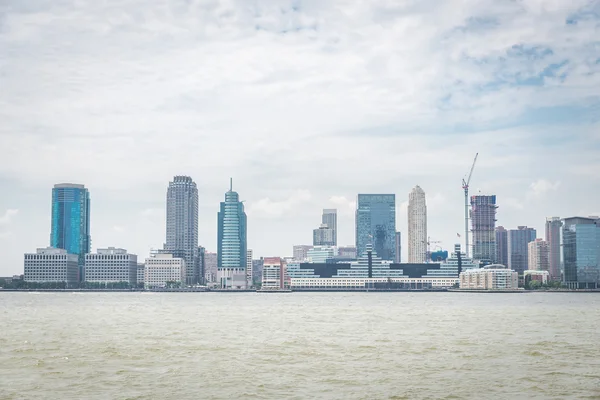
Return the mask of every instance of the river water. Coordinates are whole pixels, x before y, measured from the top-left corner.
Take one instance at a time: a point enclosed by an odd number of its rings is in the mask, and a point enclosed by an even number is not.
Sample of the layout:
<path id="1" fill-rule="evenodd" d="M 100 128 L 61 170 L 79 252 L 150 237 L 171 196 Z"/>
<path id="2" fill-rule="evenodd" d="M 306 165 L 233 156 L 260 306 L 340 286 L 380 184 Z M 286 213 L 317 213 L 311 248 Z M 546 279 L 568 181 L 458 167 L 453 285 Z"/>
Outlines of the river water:
<path id="1" fill-rule="evenodd" d="M 600 398 L 600 294 L 545 293 L 501 294 L 437 293 L 292 293 L 278 294 L 238 293 L 0 293 L 0 399 L 364 399 L 492 399 Z"/>

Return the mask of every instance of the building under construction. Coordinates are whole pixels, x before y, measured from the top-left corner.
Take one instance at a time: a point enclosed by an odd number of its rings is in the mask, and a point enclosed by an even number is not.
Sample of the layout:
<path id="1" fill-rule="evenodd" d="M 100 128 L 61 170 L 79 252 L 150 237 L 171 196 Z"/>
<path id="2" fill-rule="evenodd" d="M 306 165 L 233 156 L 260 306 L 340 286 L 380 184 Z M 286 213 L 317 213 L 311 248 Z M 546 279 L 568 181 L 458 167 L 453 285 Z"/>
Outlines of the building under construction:
<path id="1" fill-rule="evenodd" d="M 473 248 L 473 259 L 487 264 L 496 263 L 496 235 L 495 231 L 496 215 L 496 195 L 476 195 L 471 197 L 471 213 Z"/>

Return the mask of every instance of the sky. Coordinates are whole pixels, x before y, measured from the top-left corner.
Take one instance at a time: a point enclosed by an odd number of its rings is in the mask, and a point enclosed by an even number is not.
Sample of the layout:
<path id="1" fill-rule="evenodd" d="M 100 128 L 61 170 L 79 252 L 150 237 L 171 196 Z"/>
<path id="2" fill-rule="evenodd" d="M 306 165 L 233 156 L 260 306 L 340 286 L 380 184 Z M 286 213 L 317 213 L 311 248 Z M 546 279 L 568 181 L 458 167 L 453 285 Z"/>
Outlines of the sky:
<path id="1" fill-rule="evenodd" d="M 522 224 L 536 228 L 541 238 L 546 216 L 600 215 L 600 1 L 580 0 L 357 0 L 351 1 L 197 0 L 0 0 L 0 277 L 23 272 L 23 254 L 49 245 L 51 189 L 56 182 L 84 183 L 90 190 L 92 248 L 112 246 L 125 248 L 143 258 L 165 241 L 165 201 L 168 182 L 176 175 L 190 175 L 199 186 L 199 241 L 209 251 L 217 251 L 217 211 L 232 178 L 234 188 L 245 202 L 248 219 L 248 246 L 258 256 L 291 256 L 293 244 L 310 244 L 324 208 L 338 208 L 338 244 L 354 244 L 354 202 L 358 193 L 396 193 L 398 230 L 403 233 L 403 256 L 406 260 L 408 192 L 417 184 L 427 193 L 428 235 L 449 251 L 464 229 L 464 198 L 461 182 L 468 173 L 476 153 L 480 153 L 471 182 L 471 193 L 498 195 L 498 224 L 510 229 Z"/>

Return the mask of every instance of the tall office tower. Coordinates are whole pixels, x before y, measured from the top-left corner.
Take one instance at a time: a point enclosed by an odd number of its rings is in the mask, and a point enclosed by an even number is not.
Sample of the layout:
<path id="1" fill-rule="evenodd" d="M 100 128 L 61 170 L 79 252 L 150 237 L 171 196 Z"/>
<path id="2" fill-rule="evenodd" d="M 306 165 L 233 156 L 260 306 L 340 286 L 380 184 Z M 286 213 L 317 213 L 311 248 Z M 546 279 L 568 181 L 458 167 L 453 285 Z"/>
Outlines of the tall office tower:
<path id="1" fill-rule="evenodd" d="M 233 191 L 232 186 L 232 182 L 230 182 L 230 189 L 225 195 L 225 201 L 220 203 L 220 210 L 218 214 L 218 282 L 222 288 L 246 288 L 247 231 L 247 220 L 243 203 L 239 201 L 238 193 Z"/>
<path id="2" fill-rule="evenodd" d="M 54 248 L 64 249 L 70 254 L 74 254 L 78 255 L 78 262 L 79 268 L 78 277 L 79 281 L 83 279 L 83 269 L 85 261 L 85 254 L 89 253 L 91 249 L 90 220 L 90 195 L 88 190 L 84 185 L 67 183 L 55 184 L 52 193 L 52 210 L 51 223 L 50 246 Z"/>
<path id="3" fill-rule="evenodd" d="M 337 246 L 337 209 L 323 209 L 322 220 L 322 224 L 327 225 L 327 227 L 333 231 L 332 234 L 333 238 L 332 242 L 333 242 L 332 246 Z"/>
<path id="4" fill-rule="evenodd" d="M 395 263 L 401 263 L 401 232 L 396 232 L 395 237 L 396 254 L 395 259 Z"/>
<path id="5" fill-rule="evenodd" d="M 307 258 L 307 252 L 314 246 L 306 245 L 294 245 L 293 248 L 293 259 L 296 261 L 305 261 Z"/>
<path id="6" fill-rule="evenodd" d="M 427 211 L 425 193 L 419 186 L 415 186 L 409 194 L 408 215 L 408 263 L 425 263 L 427 260 Z"/>
<path id="7" fill-rule="evenodd" d="M 538 238 L 528 244 L 528 270 L 545 271 L 549 271 L 549 247 L 547 242 L 543 240 Z"/>
<path id="8" fill-rule="evenodd" d="M 594 289 L 600 287 L 600 219 L 597 217 L 572 217 L 563 219 L 564 223 L 562 229 L 562 238 L 564 274 L 564 282 L 569 288 L 580 289 Z"/>
<path id="9" fill-rule="evenodd" d="M 319 228 L 313 230 L 313 246 L 334 246 L 335 240 L 335 231 L 329 227 L 325 224 L 321 224 Z"/>
<path id="10" fill-rule="evenodd" d="M 169 184 L 167 191 L 166 212 L 166 242 L 163 248 L 177 258 L 183 258 L 185 261 L 185 284 L 191 285 L 199 283 L 201 279 L 199 268 L 198 241 L 198 191 L 196 183 L 188 176 L 175 176 L 173 180 Z"/>
<path id="11" fill-rule="evenodd" d="M 496 243 L 496 254 L 495 263 L 501 264 L 508 267 L 508 231 L 502 226 L 498 226 L 495 231 Z"/>
<path id="12" fill-rule="evenodd" d="M 471 210 L 470 212 L 472 224 L 473 249 L 472 258 L 481 262 L 489 264 L 495 262 L 496 254 L 495 228 L 496 218 L 496 211 L 498 207 L 496 204 L 496 195 L 475 195 L 471 197 Z"/>
<path id="13" fill-rule="evenodd" d="M 246 255 L 246 279 L 248 283 L 248 287 L 251 287 L 253 284 L 253 251 L 252 249 L 248 249 Z"/>
<path id="14" fill-rule="evenodd" d="M 357 200 L 357 205 L 355 221 L 356 227 L 356 238 L 357 256 L 359 257 L 365 254 L 367 248 L 367 244 L 372 244 L 377 254 L 384 260 L 392 261 L 396 258 L 395 249 L 396 215 L 395 194 L 359 194 Z"/>
<path id="15" fill-rule="evenodd" d="M 555 281 L 561 281 L 560 250 L 560 233 L 562 225 L 562 222 L 559 217 L 546 217 L 545 234 L 545 240 L 548 244 L 549 252 L 549 271 L 551 279 Z"/>
<path id="16" fill-rule="evenodd" d="M 524 226 L 518 226 L 518 229 L 508 231 L 507 251 L 508 255 L 508 268 L 518 272 L 521 276 L 525 270 L 528 270 L 528 244 L 536 239 L 537 233 L 535 229 Z"/>

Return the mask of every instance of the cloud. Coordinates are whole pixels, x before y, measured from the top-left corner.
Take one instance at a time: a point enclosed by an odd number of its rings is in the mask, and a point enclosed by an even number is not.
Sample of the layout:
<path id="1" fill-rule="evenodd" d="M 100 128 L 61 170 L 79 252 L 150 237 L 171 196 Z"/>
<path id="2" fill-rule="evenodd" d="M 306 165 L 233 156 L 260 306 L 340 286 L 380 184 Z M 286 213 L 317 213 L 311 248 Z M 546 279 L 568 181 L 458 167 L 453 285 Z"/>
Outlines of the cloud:
<path id="1" fill-rule="evenodd" d="M 347 199 L 345 196 L 332 196 L 329 198 L 329 202 L 337 207 L 338 211 L 341 215 L 355 215 L 356 209 L 356 201 Z"/>
<path id="2" fill-rule="evenodd" d="M 550 192 L 554 192 L 557 191 L 560 185 L 560 181 L 553 182 L 543 179 L 538 179 L 538 180 L 530 184 L 530 189 L 527 195 L 530 197 L 538 198 L 543 196 Z"/>
<path id="3" fill-rule="evenodd" d="M 115 232 L 121 233 L 125 231 L 125 228 L 121 226 L 116 225 L 112 227 Z"/>
<path id="4" fill-rule="evenodd" d="M 251 203 L 248 209 L 248 215 L 260 217 L 274 218 L 279 217 L 293 210 L 297 207 L 311 200 L 312 196 L 309 190 L 297 190 L 292 195 L 285 199 L 280 201 L 274 201 L 267 197 Z"/>
<path id="5" fill-rule="evenodd" d="M 7 209 L 1 217 L 0 215 L 0 225 L 5 225 L 11 222 L 12 219 L 19 213 L 19 209 Z"/>

